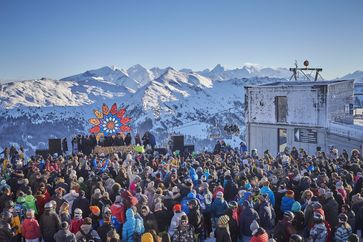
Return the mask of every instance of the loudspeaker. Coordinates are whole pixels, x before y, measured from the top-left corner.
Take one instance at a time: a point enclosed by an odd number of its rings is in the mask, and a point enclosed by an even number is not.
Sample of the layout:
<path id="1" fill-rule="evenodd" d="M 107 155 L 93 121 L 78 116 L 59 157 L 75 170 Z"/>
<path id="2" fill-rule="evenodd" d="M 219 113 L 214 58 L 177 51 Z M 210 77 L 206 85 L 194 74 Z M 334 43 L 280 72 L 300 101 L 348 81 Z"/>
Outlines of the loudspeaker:
<path id="1" fill-rule="evenodd" d="M 180 135 L 181 136 L 172 136 L 172 151 L 174 152 L 176 150 L 180 150 L 178 151 L 183 152 L 184 146 L 184 136 Z"/>
<path id="2" fill-rule="evenodd" d="M 35 152 L 35 153 L 37 156 L 41 156 L 45 159 L 47 158 L 49 154 L 49 150 L 48 149 L 40 150 L 42 149 L 37 149 Z"/>
<path id="3" fill-rule="evenodd" d="M 193 145 L 185 145 L 184 148 L 184 152 L 190 153 L 190 154 L 194 152 L 195 150 L 195 146 Z"/>
<path id="4" fill-rule="evenodd" d="M 49 150 L 49 153 L 52 155 L 56 153 L 59 155 L 63 154 L 62 153 L 62 144 L 61 139 L 49 139 L 48 142 L 49 148 L 48 146 Z"/>

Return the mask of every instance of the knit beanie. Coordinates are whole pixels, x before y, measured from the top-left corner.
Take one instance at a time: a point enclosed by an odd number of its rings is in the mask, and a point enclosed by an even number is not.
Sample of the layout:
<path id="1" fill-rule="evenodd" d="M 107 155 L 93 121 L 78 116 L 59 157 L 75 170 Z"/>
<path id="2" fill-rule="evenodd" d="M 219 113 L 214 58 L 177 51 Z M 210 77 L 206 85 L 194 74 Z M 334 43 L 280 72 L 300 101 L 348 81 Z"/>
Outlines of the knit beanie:
<path id="1" fill-rule="evenodd" d="M 179 212 L 181 211 L 181 205 L 179 204 L 175 204 L 173 208 L 174 211 Z"/>
<path id="2" fill-rule="evenodd" d="M 229 215 L 224 215 L 220 217 L 219 216 L 218 223 L 218 224 L 222 225 L 226 225 L 229 221 L 230 220 L 228 216 Z"/>
<path id="3" fill-rule="evenodd" d="M 100 214 L 100 208 L 97 206 L 90 206 L 90 208 L 89 206 L 90 210 L 92 213 L 93 214 L 96 216 L 99 216 Z"/>
<path id="4" fill-rule="evenodd" d="M 292 198 L 294 197 L 294 191 L 293 190 L 289 190 L 286 192 L 286 196 Z"/>
<path id="5" fill-rule="evenodd" d="M 299 212 L 301 209 L 301 204 L 297 201 L 295 201 L 292 205 L 291 211 L 294 212 Z"/>
<path id="6" fill-rule="evenodd" d="M 152 242 L 154 241 L 153 238 L 152 234 L 148 232 L 149 233 L 144 233 L 141 238 L 141 242 Z"/>

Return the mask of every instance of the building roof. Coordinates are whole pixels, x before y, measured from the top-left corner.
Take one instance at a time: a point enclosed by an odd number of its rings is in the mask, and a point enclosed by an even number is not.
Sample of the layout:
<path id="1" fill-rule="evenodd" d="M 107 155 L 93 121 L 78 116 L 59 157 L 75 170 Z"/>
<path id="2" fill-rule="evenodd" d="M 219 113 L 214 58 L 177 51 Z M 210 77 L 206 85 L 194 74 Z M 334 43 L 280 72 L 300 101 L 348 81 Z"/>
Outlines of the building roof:
<path id="1" fill-rule="evenodd" d="M 292 86 L 315 86 L 328 85 L 335 84 L 343 82 L 350 82 L 355 80 L 335 80 L 317 81 L 300 81 L 296 80 L 298 81 L 287 81 L 283 82 L 279 81 L 279 82 L 266 83 L 258 85 L 246 86 L 247 87 L 274 87 L 287 86 L 285 87 Z"/>

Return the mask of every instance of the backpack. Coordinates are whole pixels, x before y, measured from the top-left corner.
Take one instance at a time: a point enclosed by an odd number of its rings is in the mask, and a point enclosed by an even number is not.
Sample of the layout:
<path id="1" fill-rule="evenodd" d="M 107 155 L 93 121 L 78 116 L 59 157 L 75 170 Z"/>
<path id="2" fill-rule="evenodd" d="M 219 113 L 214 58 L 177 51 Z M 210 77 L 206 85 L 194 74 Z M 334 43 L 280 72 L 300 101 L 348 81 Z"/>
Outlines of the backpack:
<path id="1" fill-rule="evenodd" d="M 92 230 L 94 229 L 91 229 L 86 235 L 82 229 L 80 231 L 81 235 L 82 233 L 81 241 L 83 241 L 87 242 L 94 241 L 94 239 L 92 235 Z"/>

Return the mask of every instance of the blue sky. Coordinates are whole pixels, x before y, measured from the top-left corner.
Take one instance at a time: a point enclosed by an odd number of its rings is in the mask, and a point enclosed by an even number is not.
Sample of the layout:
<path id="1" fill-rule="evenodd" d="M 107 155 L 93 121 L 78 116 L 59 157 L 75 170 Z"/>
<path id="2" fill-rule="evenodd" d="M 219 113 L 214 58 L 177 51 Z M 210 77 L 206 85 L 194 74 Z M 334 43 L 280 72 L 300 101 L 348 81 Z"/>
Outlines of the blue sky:
<path id="1" fill-rule="evenodd" d="M 323 67 L 323 78 L 334 78 L 358 70 L 363 70 L 363 1 L 359 0 L 346 1 L 336 0 L 322 1 L 310 0 L 300 1 L 278 0 L 221 1 L 207 0 L 182 0 L 178 1 L 166 0 L 134 0 L 130 1 L 116 0 L 101 1 L 91 0 L 38 0 L 32 1 L 10 0 L 0 0 L 0 80 L 10 80 L 39 78 L 43 76 L 59 78 L 107 65 L 115 65 L 119 67 L 128 67 L 137 63 L 149 68 L 156 66 L 162 67 L 189 68 L 196 70 L 211 68 L 220 63 L 228 68 L 235 68 L 247 62 L 276 67 L 291 67 L 296 59 L 300 62 L 309 58 L 311 65 Z"/>

